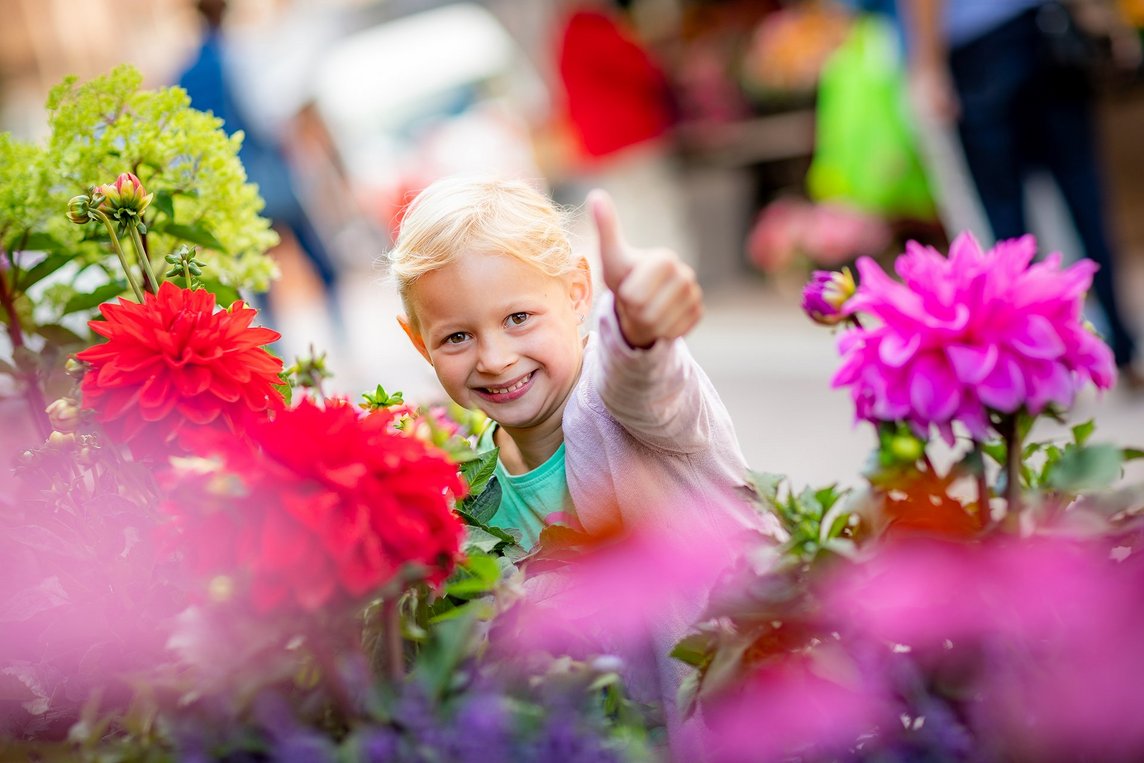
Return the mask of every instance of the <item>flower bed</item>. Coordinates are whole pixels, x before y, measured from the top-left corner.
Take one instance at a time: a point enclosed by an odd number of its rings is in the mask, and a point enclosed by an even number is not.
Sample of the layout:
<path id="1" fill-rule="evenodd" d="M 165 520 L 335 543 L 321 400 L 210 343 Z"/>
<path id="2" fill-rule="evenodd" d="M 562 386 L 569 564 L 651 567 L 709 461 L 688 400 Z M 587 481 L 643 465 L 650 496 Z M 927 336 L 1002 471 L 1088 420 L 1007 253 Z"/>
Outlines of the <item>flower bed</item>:
<path id="1" fill-rule="evenodd" d="M 2 366 L 32 423 L 15 457 L 17 481 L 0 499 L 0 548 L 8 572 L 0 589 L 0 758 L 108 760 L 629 761 L 1138 759 L 1144 739 L 1134 718 L 1144 676 L 1138 647 L 1142 490 L 1114 487 L 1124 461 L 1144 453 L 1094 441 L 1092 424 L 1076 424 L 1067 443 L 1031 440 L 1037 417 L 1064 418 L 1079 389 L 1116 381 L 1109 351 L 1080 317 L 1093 266 L 1034 261 L 1031 237 L 983 252 L 970 237 L 958 238 L 948 256 L 912 245 L 896 262 L 897 280 L 866 258 L 851 273 L 815 273 L 803 299 L 809 317 L 839 332 L 840 366 L 833 383 L 850 390 L 857 414 L 877 435 L 863 490 L 791 489 L 778 475 L 751 475 L 759 510 L 777 516 L 783 540 L 697 531 L 590 538 L 568 528 L 549 527 L 532 551 L 489 521 L 499 502 L 494 453 L 475 452 L 484 415 L 452 408 L 415 407 L 380 386 L 357 402 L 325 395 L 321 356 L 284 364 L 269 351 L 276 338 L 237 293 L 266 286 L 268 230 L 229 141 L 211 117 L 191 111 L 179 91 L 139 92 L 137 75 L 123 69 L 85 86 L 66 83 L 51 96 L 53 135 L 45 149 L 0 137 L 0 292 L 12 359 Z M 676 662 L 647 685 L 633 655 L 648 651 Z M 668 644 L 664 623 L 705 600 L 704 613 Z M 931 437 L 943 437 L 955 455 L 939 464 L 929 457 Z M 661 701 L 669 682 L 679 681 L 678 703 Z"/>

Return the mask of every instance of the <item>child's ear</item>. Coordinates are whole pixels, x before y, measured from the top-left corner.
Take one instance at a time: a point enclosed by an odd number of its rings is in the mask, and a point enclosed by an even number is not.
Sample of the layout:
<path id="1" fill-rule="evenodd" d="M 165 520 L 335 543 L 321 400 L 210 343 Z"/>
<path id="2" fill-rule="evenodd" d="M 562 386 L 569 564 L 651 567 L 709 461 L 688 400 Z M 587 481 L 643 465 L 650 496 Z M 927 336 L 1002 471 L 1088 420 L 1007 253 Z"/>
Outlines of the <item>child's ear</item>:
<path id="1" fill-rule="evenodd" d="M 593 287 L 590 267 L 588 261 L 585 257 L 581 257 L 574 270 L 570 273 L 569 290 L 569 295 L 573 302 L 573 309 L 580 315 L 586 315 L 591 311 Z"/>
<path id="2" fill-rule="evenodd" d="M 406 315 L 399 314 L 396 319 L 415 348 L 432 367 L 432 361 L 424 342 L 418 330 L 413 327 Z"/>

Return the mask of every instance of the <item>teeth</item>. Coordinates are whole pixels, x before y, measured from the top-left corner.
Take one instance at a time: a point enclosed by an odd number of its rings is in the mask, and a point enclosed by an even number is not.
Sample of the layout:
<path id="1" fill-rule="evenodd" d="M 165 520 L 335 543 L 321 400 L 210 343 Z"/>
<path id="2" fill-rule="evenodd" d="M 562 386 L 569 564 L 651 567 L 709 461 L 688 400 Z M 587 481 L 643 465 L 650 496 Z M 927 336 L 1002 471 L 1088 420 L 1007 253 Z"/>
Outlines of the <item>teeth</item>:
<path id="1" fill-rule="evenodd" d="M 531 373 L 510 387 L 502 388 L 487 388 L 491 394 L 505 394 L 516 391 L 524 386 L 531 377 Z"/>

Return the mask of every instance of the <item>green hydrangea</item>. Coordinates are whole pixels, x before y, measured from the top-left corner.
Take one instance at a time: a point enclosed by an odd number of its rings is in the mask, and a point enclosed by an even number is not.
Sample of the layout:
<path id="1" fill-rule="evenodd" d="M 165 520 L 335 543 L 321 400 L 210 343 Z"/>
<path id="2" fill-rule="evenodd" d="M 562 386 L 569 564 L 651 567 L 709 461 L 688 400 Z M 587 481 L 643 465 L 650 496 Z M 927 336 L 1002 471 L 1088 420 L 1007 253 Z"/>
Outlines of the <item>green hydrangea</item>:
<path id="1" fill-rule="evenodd" d="M 104 263 L 110 280 L 118 273 L 104 235 L 97 225 L 76 227 L 65 216 L 68 199 L 96 184 L 112 182 L 121 172 L 133 172 L 156 197 L 146 215 L 148 248 L 153 260 L 160 260 L 184 241 L 199 246 L 209 277 L 233 288 L 266 291 L 275 273 L 274 263 L 265 254 L 278 240 L 268 221 L 259 214 L 264 204 L 255 186 L 249 183 L 238 156 L 242 135 L 227 136 L 218 118 L 191 108 L 188 96 L 180 87 L 141 91 L 142 77 L 134 68 L 121 65 L 107 75 L 82 84 L 70 76 L 52 90 L 47 103 L 51 135 L 37 162 L 40 198 L 25 219 L 35 220 L 39 230 L 66 246 L 83 264 Z M 42 215 L 40 207 L 45 206 L 53 214 Z"/>

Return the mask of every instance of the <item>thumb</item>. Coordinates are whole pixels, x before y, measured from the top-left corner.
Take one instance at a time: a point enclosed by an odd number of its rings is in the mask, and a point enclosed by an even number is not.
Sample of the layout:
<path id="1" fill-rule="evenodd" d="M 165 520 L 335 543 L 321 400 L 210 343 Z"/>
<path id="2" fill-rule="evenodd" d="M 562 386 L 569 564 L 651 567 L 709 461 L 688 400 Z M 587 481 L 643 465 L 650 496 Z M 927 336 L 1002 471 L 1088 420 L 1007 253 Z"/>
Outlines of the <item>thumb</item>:
<path id="1" fill-rule="evenodd" d="M 589 194 L 587 200 L 597 232 L 603 280 L 608 288 L 615 291 L 631 269 L 632 265 L 628 247 L 624 240 L 615 206 L 609 194 L 601 189 L 594 189 Z"/>

